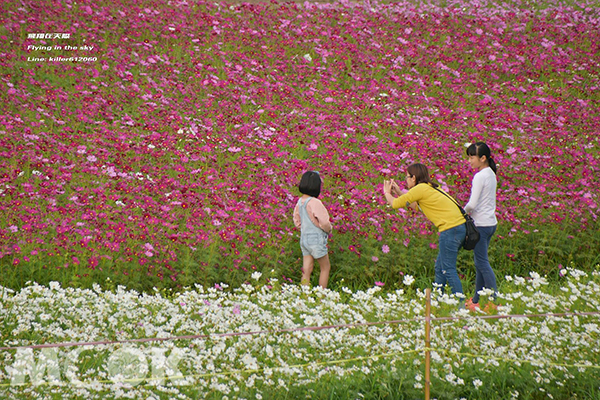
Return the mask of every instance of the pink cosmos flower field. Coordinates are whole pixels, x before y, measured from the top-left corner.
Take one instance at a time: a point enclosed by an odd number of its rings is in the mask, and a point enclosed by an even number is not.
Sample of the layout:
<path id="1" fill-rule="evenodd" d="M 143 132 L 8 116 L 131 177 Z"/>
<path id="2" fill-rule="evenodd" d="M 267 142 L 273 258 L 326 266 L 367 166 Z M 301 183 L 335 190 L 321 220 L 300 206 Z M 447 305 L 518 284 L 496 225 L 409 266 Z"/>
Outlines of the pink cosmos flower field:
<path id="1" fill-rule="evenodd" d="M 75 284 L 80 279 L 97 276 L 184 285 L 217 273 L 247 279 L 254 269 L 279 268 L 287 281 L 300 266 L 297 236 L 291 217 L 300 176 L 306 169 L 318 170 L 325 181 L 321 197 L 333 218 L 331 248 L 333 263 L 391 264 L 399 258 L 409 258 L 420 239 L 435 244 L 434 229 L 422 216 L 388 209 L 380 192 L 384 178 L 403 181 L 405 167 L 413 161 L 427 164 L 435 180 L 464 204 L 468 199 L 472 174 L 466 161 L 465 145 L 482 140 L 489 144 L 499 168 L 498 215 L 502 229 L 499 240 L 546 229 L 597 232 L 600 173 L 600 10 L 593 0 L 534 6 L 526 2 L 448 1 L 441 6 L 405 1 L 390 4 L 369 2 L 239 4 L 196 1 L 58 1 L 2 2 L 0 120 L 0 262 L 3 276 L 14 286 L 45 276 Z M 68 38 L 38 38 L 48 33 L 68 34 Z"/>

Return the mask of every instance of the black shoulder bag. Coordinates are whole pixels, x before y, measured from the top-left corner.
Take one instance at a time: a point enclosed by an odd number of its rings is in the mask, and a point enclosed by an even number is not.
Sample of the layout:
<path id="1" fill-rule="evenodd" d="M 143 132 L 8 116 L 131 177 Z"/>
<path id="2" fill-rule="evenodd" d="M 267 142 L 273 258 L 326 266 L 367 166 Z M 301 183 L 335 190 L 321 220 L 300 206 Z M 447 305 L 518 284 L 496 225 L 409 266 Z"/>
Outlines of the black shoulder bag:
<path id="1" fill-rule="evenodd" d="M 457 206 L 461 212 L 466 221 L 466 234 L 465 239 L 463 244 L 463 248 L 467 250 L 473 250 L 480 239 L 480 235 L 477 229 L 471 216 L 467 214 L 463 208 L 451 197 L 444 192 L 434 187 L 434 189 L 443 194 L 454 202 Z"/>

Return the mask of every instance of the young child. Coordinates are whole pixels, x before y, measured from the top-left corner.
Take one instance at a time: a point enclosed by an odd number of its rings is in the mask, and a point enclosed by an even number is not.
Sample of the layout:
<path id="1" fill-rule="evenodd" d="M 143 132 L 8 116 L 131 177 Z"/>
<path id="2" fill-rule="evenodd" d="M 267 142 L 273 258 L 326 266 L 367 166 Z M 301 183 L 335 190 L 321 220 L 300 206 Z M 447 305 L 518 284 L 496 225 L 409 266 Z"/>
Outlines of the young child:
<path id="1" fill-rule="evenodd" d="M 327 247 L 328 235 L 332 230 L 329 214 L 321 201 L 317 199 L 320 194 L 321 188 L 321 179 L 319 173 L 315 171 L 308 171 L 303 174 L 298 187 L 302 195 L 299 199 L 294 209 L 293 218 L 295 226 L 301 228 L 301 232 L 300 245 L 303 257 L 302 285 L 310 285 L 310 277 L 314 267 L 314 259 L 318 261 L 320 269 L 319 285 L 323 288 L 327 287 L 330 271 L 330 264 Z"/>

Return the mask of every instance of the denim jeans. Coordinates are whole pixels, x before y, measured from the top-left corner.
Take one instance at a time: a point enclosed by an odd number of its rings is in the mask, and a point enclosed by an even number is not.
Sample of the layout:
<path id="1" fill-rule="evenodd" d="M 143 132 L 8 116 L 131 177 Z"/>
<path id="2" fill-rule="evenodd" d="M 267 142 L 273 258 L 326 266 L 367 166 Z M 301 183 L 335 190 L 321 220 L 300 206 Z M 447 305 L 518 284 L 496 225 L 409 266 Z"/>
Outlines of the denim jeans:
<path id="1" fill-rule="evenodd" d="M 495 294 L 497 290 L 496 278 L 488 259 L 488 249 L 491 238 L 496 231 L 497 226 L 491 226 L 489 227 L 477 227 L 480 234 L 480 239 L 474 250 L 474 261 L 476 272 L 475 293 L 473 297 L 473 303 L 479 303 L 479 296 L 478 292 L 484 288 L 489 289 L 493 289 Z"/>
<path id="2" fill-rule="evenodd" d="M 457 272 L 456 266 L 458 253 L 461 248 L 465 238 L 466 232 L 466 228 L 465 223 L 439 233 L 439 252 L 435 264 L 435 285 L 441 285 L 443 291 L 444 286 L 448 284 L 453 294 L 459 293 L 463 293 L 462 285 Z"/>

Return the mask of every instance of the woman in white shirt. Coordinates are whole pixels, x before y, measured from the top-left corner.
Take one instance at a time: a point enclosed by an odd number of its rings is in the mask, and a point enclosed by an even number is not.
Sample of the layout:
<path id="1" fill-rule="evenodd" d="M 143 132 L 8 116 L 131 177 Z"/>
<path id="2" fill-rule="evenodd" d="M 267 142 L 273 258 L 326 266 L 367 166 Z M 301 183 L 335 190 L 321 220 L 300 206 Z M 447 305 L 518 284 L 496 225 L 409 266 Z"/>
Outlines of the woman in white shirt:
<path id="1" fill-rule="evenodd" d="M 480 239 L 474 250 L 474 262 L 476 270 L 475 295 L 465 303 L 468 309 L 474 310 L 479 307 L 479 291 L 485 288 L 490 289 L 497 293 L 496 277 L 490 265 L 488 257 L 488 249 L 491 238 L 496 231 L 497 225 L 496 212 L 496 192 L 497 184 L 496 173 L 497 169 L 494 161 L 491 156 L 490 148 L 484 142 L 478 142 L 469 146 L 466 151 L 471 167 L 477 171 L 473 179 L 470 200 L 464 208 L 466 212 L 471 215 L 480 234 Z"/>

